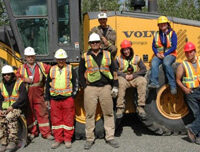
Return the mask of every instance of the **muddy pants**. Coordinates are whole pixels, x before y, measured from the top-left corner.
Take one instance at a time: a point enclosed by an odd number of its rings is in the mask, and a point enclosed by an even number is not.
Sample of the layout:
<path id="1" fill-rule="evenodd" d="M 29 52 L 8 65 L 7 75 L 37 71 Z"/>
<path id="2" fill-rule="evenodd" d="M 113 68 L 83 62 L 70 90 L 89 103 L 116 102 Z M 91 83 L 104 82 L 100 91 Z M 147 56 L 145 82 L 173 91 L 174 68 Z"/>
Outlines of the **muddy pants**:
<path id="1" fill-rule="evenodd" d="M 17 134 L 18 136 L 18 122 L 17 118 L 20 116 L 21 110 L 17 109 L 13 109 L 15 110 L 11 111 L 7 114 L 6 115 L 6 110 L 3 110 L 3 114 L 4 113 L 1 117 L 0 115 L 0 144 L 5 145 L 6 145 L 11 142 L 17 143 L 18 138 Z"/>
<path id="2" fill-rule="evenodd" d="M 119 76 L 118 78 L 119 84 L 119 91 L 118 96 L 117 103 L 116 107 L 120 109 L 125 109 L 125 99 L 124 99 L 125 97 L 126 89 L 131 87 L 135 87 L 137 89 L 138 97 L 138 106 L 145 106 L 146 89 L 147 82 L 145 78 L 140 76 L 130 81 L 128 81 L 123 77 Z"/>
<path id="3" fill-rule="evenodd" d="M 45 105 L 44 96 L 43 98 L 44 93 L 44 89 L 40 87 L 29 87 L 28 94 L 28 95 L 30 106 L 31 111 L 30 112 L 27 120 L 29 132 L 34 135 L 36 136 L 39 134 L 37 128 L 37 124 L 38 122 L 40 132 L 44 138 L 51 134 L 51 132 L 49 124 L 49 119 L 47 106 Z"/>
<path id="4" fill-rule="evenodd" d="M 89 141 L 94 141 L 95 139 L 94 133 L 95 125 L 95 117 L 97 105 L 98 101 L 99 102 L 103 113 L 104 121 L 104 127 L 106 135 L 105 137 L 107 141 L 108 140 L 114 139 L 114 132 L 115 128 L 114 124 L 113 105 L 113 101 L 111 95 L 111 87 L 110 85 L 106 85 L 102 87 L 88 86 L 84 89 L 84 106 L 86 113 L 86 140 Z"/>
<path id="5" fill-rule="evenodd" d="M 75 112 L 74 99 L 71 97 L 69 97 L 69 98 L 61 100 L 51 100 L 51 114 L 52 128 L 55 139 L 55 141 L 60 142 L 60 143 L 64 141 L 71 141 L 72 137 L 74 133 L 74 122 Z"/>

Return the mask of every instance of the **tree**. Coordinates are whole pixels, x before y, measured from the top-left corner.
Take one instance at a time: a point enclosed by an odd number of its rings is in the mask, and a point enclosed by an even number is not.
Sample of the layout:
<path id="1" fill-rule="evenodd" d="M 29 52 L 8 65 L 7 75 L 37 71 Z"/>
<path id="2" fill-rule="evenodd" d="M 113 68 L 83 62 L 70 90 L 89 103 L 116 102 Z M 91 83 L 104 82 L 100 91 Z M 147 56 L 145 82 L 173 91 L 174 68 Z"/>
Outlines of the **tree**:
<path id="1" fill-rule="evenodd" d="M 200 0 L 180 0 L 158 0 L 158 7 L 159 13 L 164 14 L 162 15 L 172 16 L 176 17 L 189 19 L 196 20 L 200 20 Z"/>
<path id="2" fill-rule="evenodd" d="M 4 6 L 2 0 L 0 0 L 0 17 L 1 15 L 0 22 L 0 26 L 3 25 L 8 24 L 8 18 L 6 13 L 5 12 Z"/>

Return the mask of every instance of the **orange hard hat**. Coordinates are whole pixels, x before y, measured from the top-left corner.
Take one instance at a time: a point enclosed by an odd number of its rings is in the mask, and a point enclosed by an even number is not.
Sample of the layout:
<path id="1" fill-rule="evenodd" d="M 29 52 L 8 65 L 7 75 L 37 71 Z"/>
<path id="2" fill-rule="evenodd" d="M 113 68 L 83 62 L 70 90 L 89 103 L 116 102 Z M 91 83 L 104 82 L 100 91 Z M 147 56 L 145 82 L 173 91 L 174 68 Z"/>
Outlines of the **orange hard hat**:
<path id="1" fill-rule="evenodd" d="M 132 44 L 131 41 L 125 40 L 123 40 L 120 45 L 120 46 L 122 49 L 131 47 Z"/>
<path id="2" fill-rule="evenodd" d="M 191 42 L 187 42 L 184 47 L 184 52 L 188 52 L 196 49 L 195 45 Z"/>

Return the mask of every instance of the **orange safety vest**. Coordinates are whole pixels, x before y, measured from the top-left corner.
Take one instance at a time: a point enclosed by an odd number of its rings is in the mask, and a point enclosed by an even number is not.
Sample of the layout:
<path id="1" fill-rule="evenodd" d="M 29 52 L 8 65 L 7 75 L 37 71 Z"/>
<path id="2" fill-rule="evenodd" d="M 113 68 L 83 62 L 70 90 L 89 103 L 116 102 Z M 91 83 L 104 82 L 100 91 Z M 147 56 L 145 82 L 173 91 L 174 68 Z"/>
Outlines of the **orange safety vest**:
<path id="1" fill-rule="evenodd" d="M 189 61 L 185 61 L 181 62 L 183 63 L 183 66 L 185 70 L 185 74 L 186 74 L 183 78 L 182 83 L 188 88 L 195 88 L 199 87 L 200 83 L 200 57 L 198 57 L 197 60 L 197 67 L 196 71 L 195 69 L 192 64 L 193 63 L 187 62 Z"/>
<path id="2" fill-rule="evenodd" d="M 8 109 L 8 107 L 9 107 L 14 103 L 16 102 L 19 97 L 19 90 L 20 86 L 23 81 L 20 79 L 18 79 L 18 81 L 17 79 L 13 88 L 11 96 L 10 97 L 3 83 L 0 84 L 0 89 L 1 93 L 4 98 L 4 100 L 2 104 L 2 108 L 4 109 Z"/>
<path id="3" fill-rule="evenodd" d="M 157 48 L 158 52 L 164 54 L 164 50 L 166 53 L 171 47 L 171 40 L 173 32 L 174 31 L 171 31 L 166 35 L 167 39 L 167 46 L 165 51 L 164 48 L 161 42 L 160 35 L 159 36 L 159 31 L 157 31 L 154 36 L 156 48 Z M 172 53 L 169 54 L 172 55 L 176 57 L 177 55 L 177 53 L 175 49 Z"/>
<path id="4" fill-rule="evenodd" d="M 72 86 L 72 81 L 71 83 L 72 75 L 72 66 L 68 64 L 66 65 L 62 68 L 62 72 L 60 72 L 60 68 L 56 65 L 52 67 L 51 66 L 50 73 L 50 77 L 52 80 L 50 83 L 51 89 L 50 87 L 50 92 L 51 96 L 56 96 L 60 95 L 65 96 L 71 96 L 72 90 L 73 89 Z"/>
<path id="5" fill-rule="evenodd" d="M 128 71 L 127 69 L 128 69 L 129 64 L 133 66 L 133 72 L 136 72 L 138 69 L 138 64 L 140 60 L 140 57 L 138 55 L 134 55 L 130 62 L 129 61 L 125 59 L 125 57 L 121 55 L 120 57 L 117 57 L 117 61 L 119 65 L 119 71 L 125 73 L 129 72 Z"/>
<path id="6" fill-rule="evenodd" d="M 111 56 L 110 52 L 106 51 L 103 50 L 103 57 L 101 62 L 101 66 L 99 67 L 98 65 L 91 55 L 87 55 L 87 51 L 85 54 L 84 52 L 84 56 L 86 71 L 85 75 L 86 75 L 88 81 L 92 83 L 93 82 L 97 81 L 101 79 L 101 73 L 102 73 L 108 78 L 111 80 L 113 79 L 113 77 L 110 71 L 109 67 L 111 64 Z"/>

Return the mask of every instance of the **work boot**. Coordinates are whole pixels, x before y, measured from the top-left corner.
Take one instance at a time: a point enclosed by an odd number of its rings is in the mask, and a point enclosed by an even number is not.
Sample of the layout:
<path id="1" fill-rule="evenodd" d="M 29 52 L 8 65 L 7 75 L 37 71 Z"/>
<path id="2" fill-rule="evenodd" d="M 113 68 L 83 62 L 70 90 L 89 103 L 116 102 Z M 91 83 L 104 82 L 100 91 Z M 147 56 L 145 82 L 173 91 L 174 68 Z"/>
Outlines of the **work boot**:
<path id="1" fill-rule="evenodd" d="M 151 83 L 147 86 L 150 88 L 155 89 L 157 89 L 161 86 Z"/>
<path id="2" fill-rule="evenodd" d="M 197 137 L 195 141 L 196 144 L 200 145 L 200 137 Z"/>
<path id="3" fill-rule="evenodd" d="M 11 150 L 9 151 L 16 149 L 17 147 L 16 143 L 12 142 L 11 142 L 7 145 L 6 150 Z"/>
<path id="4" fill-rule="evenodd" d="M 0 152 L 4 152 L 6 149 L 6 145 L 0 145 Z"/>
<path id="5" fill-rule="evenodd" d="M 141 118 L 145 118 L 146 117 L 146 113 L 143 106 L 138 106 L 136 110 L 136 111 Z"/>
<path id="6" fill-rule="evenodd" d="M 119 146 L 118 142 L 114 139 L 106 141 L 106 143 L 115 148 L 119 148 Z"/>
<path id="7" fill-rule="evenodd" d="M 116 119 L 119 119 L 123 117 L 124 109 L 122 108 L 117 108 L 116 117 Z"/>
<path id="8" fill-rule="evenodd" d="M 65 141 L 65 147 L 68 149 L 72 147 L 72 145 L 70 141 Z"/>
<path id="9" fill-rule="evenodd" d="M 28 134 L 28 138 L 31 142 L 36 136 L 34 134 Z"/>
<path id="10" fill-rule="evenodd" d="M 92 146 L 94 143 L 94 141 L 86 141 L 85 145 L 84 143 L 84 148 L 85 150 L 89 150 Z"/>
<path id="11" fill-rule="evenodd" d="M 45 139 L 50 140 L 54 140 L 54 137 L 52 135 L 48 135 Z"/>
<path id="12" fill-rule="evenodd" d="M 196 137 L 194 133 L 192 132 L 190 128 L 187 128 L 187 133 L 188 137 L 192 143 L 194 143 L 196 139 L 195 140 Z"/>
<path id="13" fill-rule="evenodd" d="M 59 147 L 61 143 L 60 142 L 56 142 L 56 141 L 51 145 L 51 149 L 55 149 Z"/>

